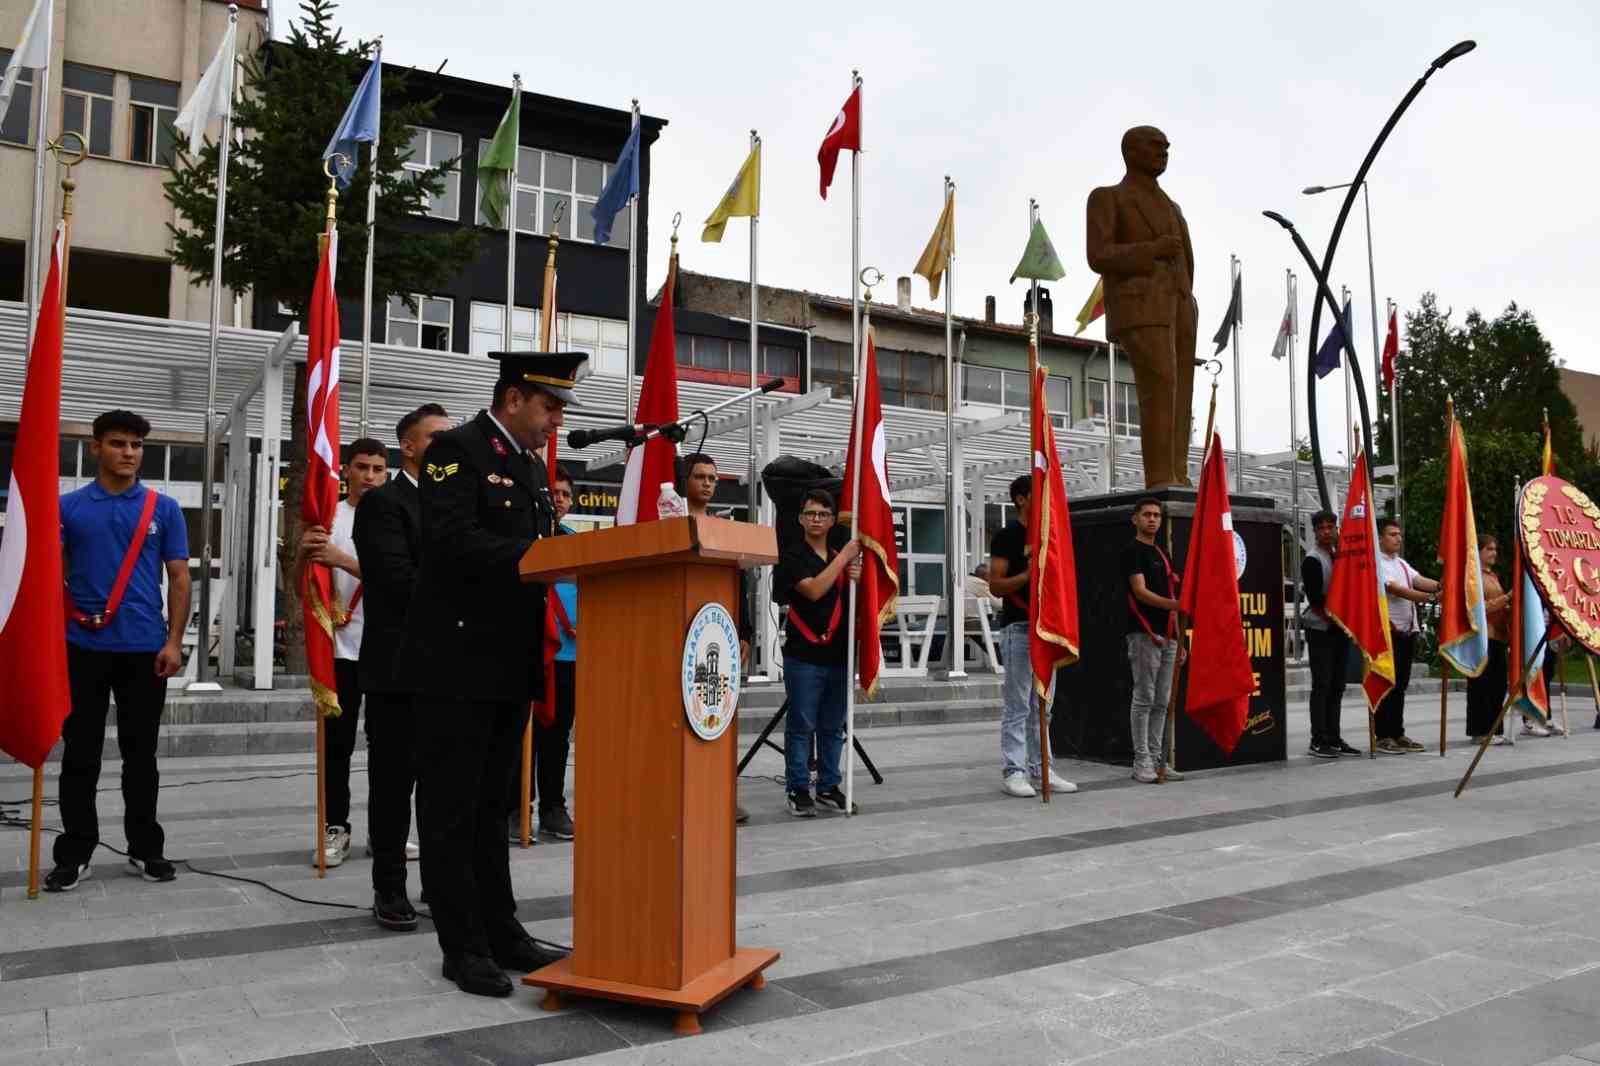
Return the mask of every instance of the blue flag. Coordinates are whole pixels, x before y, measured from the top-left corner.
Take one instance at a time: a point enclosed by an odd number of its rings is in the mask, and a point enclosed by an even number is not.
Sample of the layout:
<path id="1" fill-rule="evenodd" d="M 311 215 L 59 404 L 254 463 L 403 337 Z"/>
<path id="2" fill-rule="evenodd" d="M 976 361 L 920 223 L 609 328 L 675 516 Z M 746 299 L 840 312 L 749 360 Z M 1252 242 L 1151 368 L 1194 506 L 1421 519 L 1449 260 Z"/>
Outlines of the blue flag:
<path id="1" fill-rule="evenodd" d="M 360 83 L 322 157 L 325 161 L 337 154 L 343 158 L 335 164 L 336 184 L 342 190 L 349 188 L 356 168 L 358 143 L 365 142 L 377 144 L 380 116 L 381 78 L 381 43 L 375 51 L 368 71 Z"/>
<path id="2" fill-rule="evenodd" d="M 1352 313 L 1351 304 L 1348 297 L 1343 308 L 1342 323 L 1335 321 L 1317 352 L 1313 361 L 1312 368 L 1318 378 L 1323 378 L 1342 365 L 1342 354 L 1348 336 L 1353 350 Z"/>
<path id="3" fill-rule="evenodd" d="M 640 186 L 639 165 L 640 126 L 635 124 L 613 167 L 611 175 L 599 197 L 590 210 L 595 224 L 595 241 L 599 244 L 609 243 L 616 214 L 624 207 L 630 197 L 638 195 Z"/>

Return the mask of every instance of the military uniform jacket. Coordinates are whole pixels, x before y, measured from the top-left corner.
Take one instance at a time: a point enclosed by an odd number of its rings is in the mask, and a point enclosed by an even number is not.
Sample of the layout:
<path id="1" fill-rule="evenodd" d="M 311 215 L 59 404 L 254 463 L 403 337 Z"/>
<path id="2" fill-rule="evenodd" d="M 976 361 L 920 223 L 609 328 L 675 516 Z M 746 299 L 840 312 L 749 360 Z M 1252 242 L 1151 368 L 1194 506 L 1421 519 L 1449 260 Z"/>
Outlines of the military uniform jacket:
<path id="1" fill-rule="evenodd" d="M 473 420 L 435 437 L 424 457 L 419 495 L 421 543 L 420 564 L 398 668 L 408 690 L 425 699 L 527 702 L 543 692 L 542 640 L 545 586 L 520 581 L 518 563 L 535 538 L 553 534 L 554 512 L 542 467 L 502 433 L 482 410 Z"/>
<path id="2" fill-rule="evenodd" d="M 364 693 L 403 693 L 407 689 L 397 680 L 395 667 L 416 582 L 420 551 L 419 488 L 402 472 L 380 487 L 365 492 L 357 509 L 352 535 L 362 574 L 364 621 L 359 660 L 360 686 Z"/>

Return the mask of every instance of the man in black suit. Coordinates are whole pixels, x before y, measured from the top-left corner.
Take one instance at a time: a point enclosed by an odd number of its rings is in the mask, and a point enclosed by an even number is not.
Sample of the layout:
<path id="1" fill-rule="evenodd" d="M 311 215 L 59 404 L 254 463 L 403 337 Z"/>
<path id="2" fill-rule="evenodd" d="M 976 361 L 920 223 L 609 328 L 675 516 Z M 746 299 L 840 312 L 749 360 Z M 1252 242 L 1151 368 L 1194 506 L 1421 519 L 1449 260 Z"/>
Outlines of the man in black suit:
<path id="1" fill-rule="evenodd" d="M 559 429 L 577 381 L 588 373 L 587 354 L 491 353 L 501 364 L 490 410 L 435 438 L 425 454 L 419 483 L 421 562 L 400 654 L 401 674 L 417 703 L 422 880 L 444 958 L 443 975 L 471 994 L 508 997 L 513 989 L 503 970 L 524 974 L 562 957 L 537 945 L 517 920 L 509 870 L 506 799 L 531 701 L 543 693 L 542 647 L 545 587 L 520 581 L 518 563 L 536 539 L 554 534 L 555 513 L 542 464 L 534 453 Z"/>
<path id="2" fill-rule="evenodd" d="M 426 404 L 404 416 L 395 427 L 402 454 L 401 472 L 385 484 L 366 493 L 357 509 L 352 535 L 363 576 L 365 622 L 359 657 L 360 686 L 369 701 L 365 725 L 368 744 L 368 839 L 373 860 L 374 918 L 381 927 L 403 931 L 417 928 L 417 915 L 408 898 L 405 869 L 413 792 L 416 781 L 415 743 L 416 725 L 411 696 L 396 677 L 397 658 L 416 581 L 420 552 L 419 478 L 423 455 L 434 436 L 449 429 L 448 413 L 439 404 Z"/>

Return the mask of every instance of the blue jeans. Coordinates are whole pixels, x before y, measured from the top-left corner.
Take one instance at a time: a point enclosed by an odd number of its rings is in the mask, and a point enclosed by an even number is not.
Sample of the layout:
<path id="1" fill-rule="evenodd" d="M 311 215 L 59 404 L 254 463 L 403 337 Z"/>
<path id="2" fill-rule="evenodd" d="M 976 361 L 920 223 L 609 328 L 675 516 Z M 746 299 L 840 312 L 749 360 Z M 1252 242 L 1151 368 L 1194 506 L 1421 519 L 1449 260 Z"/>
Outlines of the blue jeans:
<path id="1" fill-rule="evenodd" d="M 1032 776 L 1039 776 L 1042 765 L 1037 695 L 1034 691 L 1029 652 L 1029 624 L 1024 621 L 1007 625 L 1001 632 L 1001 653 L 1004 667 L 1003 684 L 1004 701 L 1000 740 L 1004 775 L 1024 771 Z"/>
<path id="2" fill-rule="evenodd" d="M 845 742 L 847 683 L 845 664 L 822 665 L 789 659 L 784 663 L 784 683 L 788 702 L 784 738 L 787 787 L 789 791 L 810 790 L 809 759 L 814 735 L 818 746 L 817 788 L 823 792 L 841 782 L 840 761 Z"/>

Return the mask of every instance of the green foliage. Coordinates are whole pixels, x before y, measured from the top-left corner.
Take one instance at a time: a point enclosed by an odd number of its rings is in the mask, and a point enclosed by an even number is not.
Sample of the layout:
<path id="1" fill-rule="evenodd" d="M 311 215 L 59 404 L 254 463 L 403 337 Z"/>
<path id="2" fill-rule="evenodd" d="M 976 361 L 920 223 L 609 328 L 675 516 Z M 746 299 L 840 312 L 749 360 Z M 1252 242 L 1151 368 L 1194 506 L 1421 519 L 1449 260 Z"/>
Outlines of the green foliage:
<path id="1" fill-rule="evenodd" d="M 1478 531 L 1495 534 L 1503 544 L 1511 543 L 1513 485 L 1540 474 L 1541 414 L 1548 411 L 1557 472 L 1592 495 L 1600 488 L 1600 461 L 1583 446 L 1584 432 L 1571 401 L 1561 390 L 1558 364 L 1532 313 L 1513 302 L 1493 320 L 1472 309 L 1459 326 L 1451 323 L 1452 311 L 1440 309 L 1432 292 L 1423 294 L 1417 310 L 1406 315 L 1406 345 L 1402 358 L 1401 403 L 1406 555 L 1420 571 L 1436 571 L 1437 537 L 1443 502 L 1446 399 L 1451 397 L 1467 441 L 1469 474 Z M 1387 461 L 1390 436 L 1386 428 L 1378 439 L 1380 462 Z"/>
<path id="2" fill-rule="evenodd" d="M 290 40 L 243 49 L 244 91 L 235 106 L 234 126 L 245 138 L 230 153 L 222 281 L 235 294 L 252 289 L 301 313 L 308 301 L 318 253 L 317 237 L 324 229 L 328 181 L 322 169 L 322 154 L 369 63 L 376 42 L 359 42 L 349 49 L 333 20 L 334 0 L 302 0 L 300 20 L 290 26 Z M 405 70 L 385 67 L 378 157 L 377 244 L 374 260 L 374 302 L 379 305 L 391 295 L 441 288 L 473 258 L 477 234 L 469 226 L 439 232 L 415 221 L 430 195 L 442 192 L 446 175 L 460 164 L 454 159 L 426 171 L 405 171 L 402 164 L 410 154 L 410 126 L 429 125 L 435 101 L 410 99 Z M 180 151 L 164 187 L 182 222 L 171 226 L 174 261 L 201 282 L 211 280 L 219 146 L 208 139 L 198 159 Z M 340 195 L 339 210 L 340 260 L 346 264 L 362 264 L 366 253 L 366 202 L 372 167 L 364 150 L 351 187 Z M 346 268 L 341 277 L 360 276 Z"/>

